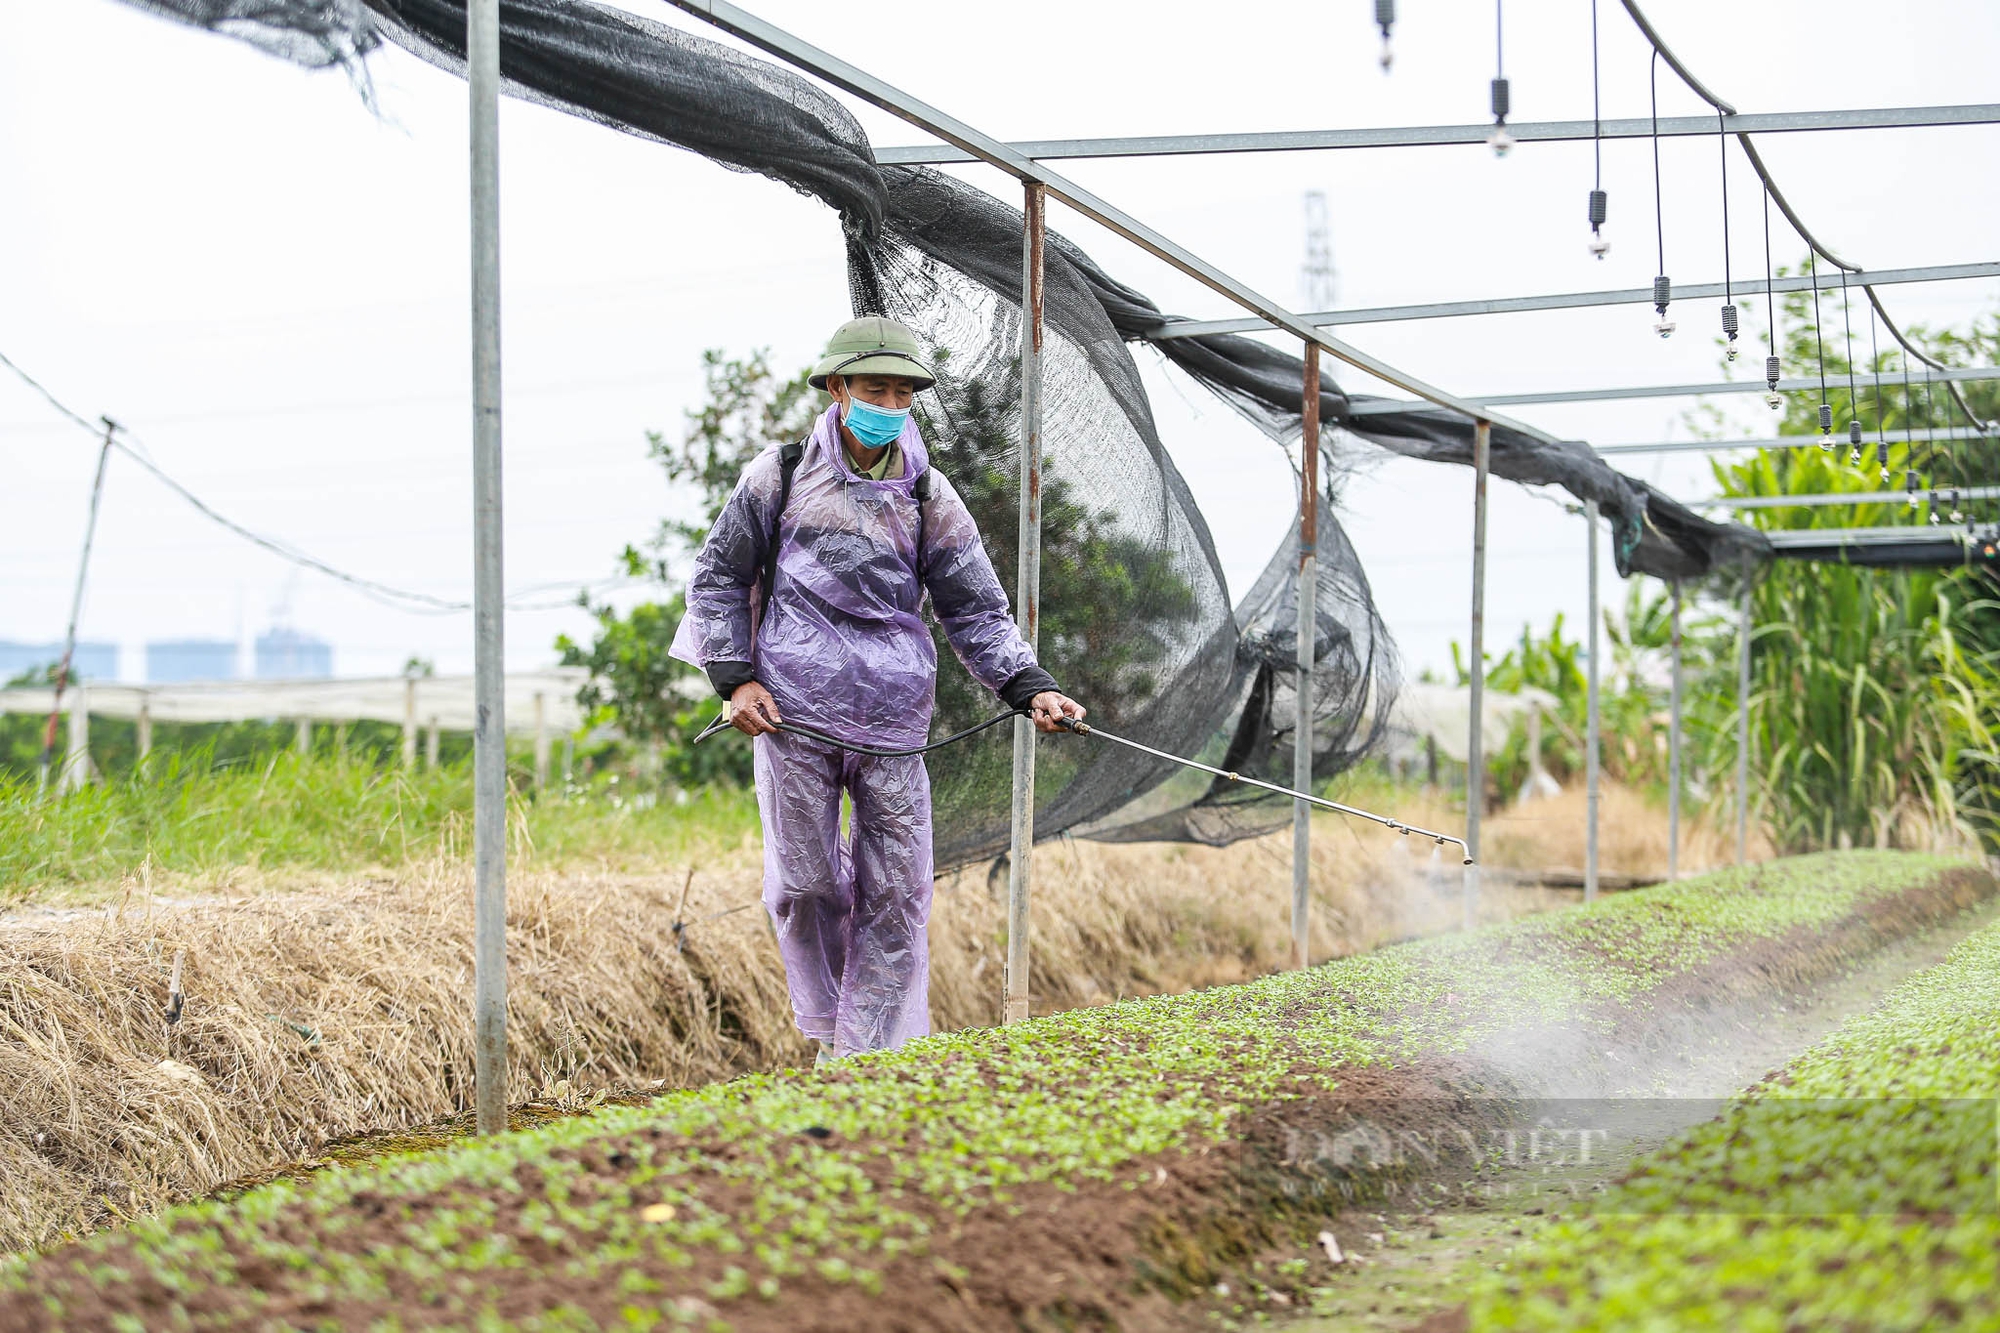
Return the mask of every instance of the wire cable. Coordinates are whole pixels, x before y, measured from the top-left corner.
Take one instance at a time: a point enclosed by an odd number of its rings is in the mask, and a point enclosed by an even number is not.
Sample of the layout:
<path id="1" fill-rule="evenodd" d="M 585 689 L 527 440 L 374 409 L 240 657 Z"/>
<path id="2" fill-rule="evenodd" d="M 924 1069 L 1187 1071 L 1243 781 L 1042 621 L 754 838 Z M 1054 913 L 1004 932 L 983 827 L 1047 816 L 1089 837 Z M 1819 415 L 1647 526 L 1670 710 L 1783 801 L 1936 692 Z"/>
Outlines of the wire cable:
<path id="1" fill-rule="evenodd" d="M 1775 345 L 1776 322 L 1770 230 L 1770 193 L 1767 186 L 1763 194 L 1763 229 L 1766 272 L 1767 320 L 1767 358 L 1766 362 L 1767 404 L 1775 411 L 1784 401 L 1775 388 L 1781 376 L 1782 364 Z"/>
<path id="2" fill-rule="evenodd" d="M 1809 274 L 1812 283 L 1813 325 L 1815 338 L 1817 369 L 1821 392 L 1818 423 L 1821 431 L 1821 448 L 1829 450 L 1833 448 L 1831 440 L 1832 411 L 1827 395 L 1823 340 L 1821 330 L 1819 291 L 1817 283 L 1815 256 L 1809 248 Z"/>
<path id="3" fill-rule="evenodd" d="M 1650 66 L 1652 131 L 1651 140 L 1655 185 L 1656 237 L 1658 248 L 1658 265 L 1654 282 L 1654 300 L 1659 318 L 1654 330 L 1663 338 L 1670 336 L 1675 326 L 1665 318 L 1671 298 L 1671 284 L 1664 261 L 1664 232 L 1657 106 L 1657 73 L 1660 54 L 1655 50 Z"/>
<path id="4" fill-rule="evenodd" d="M 1593 155 L 1594 163 L 1593 190 L 1602 191 L 1601 154 L 1601 111 L 1599 61 L 1599 29 L 1597 0 L 1590 0 L 1591 32 L 1591 63 L 1593 106 Z"/>
<path id="5" fill-rule="evenodd" d="M 1847 273 L 1842 269 L 1841 274 L 1845 354 L 1849 387 L 1849 436 L 1851 447 L 1850 464 L 1859 468 L 1863 461 L 1861 451 L 1862 431 L 1860 423 L 1855 371 L 1853 361 L 1853 344 L 1851 322 L 1851 305 L 1847 289 Z"/>
<path id="6" fill-rule="evenodd" d="M 966 739 L 1010 718 L 1030 715 L 1022 710 L 1008 709 L 971 726 L 940 739 L 920 746 L 901 748 L 881 748 L 839 739 L 816 729 L 794 723 L 772 723 L 778 731 L 798 735 L 844 750 L 876 757 L 892 758 L 907 757 L 929 753 Z M 721 731 L 730 728 L 729 711 L 726 707 L 691 743 L 698 744 Z"/>
<path id="7" fill-rule="evenodd" d="M 353 588 L 381 604 L 414 614 L 451 614 L 470 611 L 474 604 L 401 588 L 344 571 L 281 540 L 254 531 L 220 513 L 151 460 L 142 444 L 121 427 L 110 446 L 142 468 L 202 515 L 242 539 L 294 565 L 314 571 Z M 0 363 L 50 404 L 61 415 L 98 439 L 102 429 L 71 408 L 4 353 L 0 353 Z M 573 597 L 551 602 L 519 602 L 513 598 L 553 590 L 550 584 L 519 590 L 508 598 L 509 609 L 518 611 L 555 609 L 574 602 Z M 625 586 L 636 580 L 623 577 L 601 582 L 570 585 L 579 591 Z"/>
<path id="8" fill-rule="evenodd" d="M 1590 0 L 1591 44 L 1591 73 L 1593 108 L 1593 186 L 1588 197 L 1587 215 L 1593 237 L 1586 248 L 1600 261 L 1608 255 L 1609 244 L 1600 233 L 1608 213 L 1608 197 L 1602 186 L 1601 151 L 1601 104 L 1600 91 L 1599 30 L 1597 0 Z"/>
<path id="9" fill-rule="evenodd" d="M 1725 302 L 1721 311 L 1721 319 L 1726 338 L 1726 358 L 1733 362 L 1738 356 L 1737 340 L 1739 331 L 1738 312 L 1733 297 L 1730 257 L 1730 237 L 1727 172 L 1727 138 L 1722 129 L 1723 114 L 1718 111 L 1718 134 L 1719 168 L 1722 214 L 1722 247 L 1725 275 Z"/>
<path id="10" fill-rule="evenodd" d="M 1881 381 L 1879 344 L 1875 314 L 1871 305 L 1869 312 L 1870 325 L 1871 367 L 1877 440 L 1876 455 L 1881 482 L 1886 483 L 1891 480 L 1888 446 L 1886 440 Z"/>

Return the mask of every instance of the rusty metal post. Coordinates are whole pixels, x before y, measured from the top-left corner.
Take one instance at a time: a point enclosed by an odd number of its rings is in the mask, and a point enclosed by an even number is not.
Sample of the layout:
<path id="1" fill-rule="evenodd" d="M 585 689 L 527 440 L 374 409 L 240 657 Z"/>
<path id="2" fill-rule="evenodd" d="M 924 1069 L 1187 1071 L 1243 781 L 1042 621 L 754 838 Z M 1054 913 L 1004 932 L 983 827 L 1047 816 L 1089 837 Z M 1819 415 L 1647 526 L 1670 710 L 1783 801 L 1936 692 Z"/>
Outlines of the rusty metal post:
<path id="1" fill-rule="evenodd" d="M 1462 872 L 1462 926 L 1469 931 L 1476 921 L 1480 891 L 1479 845 L 1484 783 L 1483 720 L 1486 544 L 1491 431 L 1491 421 L 1477 420 L 1474 429 L 1474 512 L 1469 670 L 1469 721 L 1466 802 L 1466 854 L 1471 863 Z"/>
<path id="2" fill-rule="evenodd" d="M 1320 409 L 1320 362 L 1318 345 L 1307 344 L 1304 350 L 1297 601 L 1296 605 L 1297 675 L 1293 784 L 1295 791 L 1311 792 L 1313 779 L 1314 684 L 1316 629 L 1316 554 Z M 1294 799 L 1292 930 L 1294 968 L 1309 967 L 1311 806 L 1305 801 Z"/>
<path id="3" fill-rule="evenodd" d="M 1025 183 L 1024 206 L 1022 335 L 1020 362 L 1021 388 L 1021 427 L 1019 469 L 1019 531 L 1017 573 L 1017 622 L 1030 647 L 1038 647 L 1041 520 L 1041 444 L 1045 210 L 1045 186 L 1032 181 Z M 1014 720 L 1012 798 L 1004 1020 L 1009 1023 L 1025 1021 L 1030 1015 L 1030 944 L 1029 915 L 1034 834 L 1036 732 L 1031 721 L 1022 716 Z"/>

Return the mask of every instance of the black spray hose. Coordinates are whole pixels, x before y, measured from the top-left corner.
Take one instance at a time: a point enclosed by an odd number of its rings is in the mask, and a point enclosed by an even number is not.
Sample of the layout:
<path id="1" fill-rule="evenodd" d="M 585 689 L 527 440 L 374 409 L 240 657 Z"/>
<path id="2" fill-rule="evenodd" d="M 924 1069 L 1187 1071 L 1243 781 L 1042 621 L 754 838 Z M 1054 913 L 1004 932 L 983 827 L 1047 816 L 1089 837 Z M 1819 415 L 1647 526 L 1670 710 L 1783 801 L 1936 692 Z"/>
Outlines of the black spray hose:
<path id="1" fill-rule="evenodd" d="M 1374 822 L 1407 836 L 1413 834 L 1429 839 L 1439 846 L 1449 843 L 1460 846 L 1465 866 L 1476 864 L 1464 839 L 1407 824 L 1388 817 L 1177 756 L 1064 717 L 1055 718 L 1057 726 L 1080 736 L 1094 736 L 1196 770 L 1300 800 L 1340 813 Z M 1025 710 L 1007 710 L 973 726 L 923 746 L 900 749 L 885 749 L 843 741 L 811 728 L 789 723 L 774 724 L 777 730 L 806 737 L 845 750 L 880 757 L 904 757 L 929 752 L 957 742 L 1015 716 L 1028 716 Z M 694 739 L 697 744 L 730 725 L 726 711 Z"/>
<path id="2" fill-rule="evenodd" d="M 1016 716 L 1028 716 L 1027 711 L 1010 709 L 948 736 L 921 746 L 905 748 L 880 748 L 844 741 L 812 728 L 792 723 L 770 723 L 778 731 L 803 736 L 845 750 L 877 757 L 907 757 L 928 753 L 967 738 Z M 695 738 L 692 743 L 696 744 L 731 726 L 727 709 Z"/>

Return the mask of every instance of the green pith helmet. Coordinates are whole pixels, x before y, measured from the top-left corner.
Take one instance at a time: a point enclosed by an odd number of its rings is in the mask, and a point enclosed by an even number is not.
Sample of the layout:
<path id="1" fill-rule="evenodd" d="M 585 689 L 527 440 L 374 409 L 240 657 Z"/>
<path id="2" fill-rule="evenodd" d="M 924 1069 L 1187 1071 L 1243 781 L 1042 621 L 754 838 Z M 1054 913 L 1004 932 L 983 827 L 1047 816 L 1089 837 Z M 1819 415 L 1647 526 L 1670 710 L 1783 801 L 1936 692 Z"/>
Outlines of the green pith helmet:
<path id="1" fill-rule="evenodd" d="M 828 340 L 825 354 L 812 370 L 808 382 L 813 388 L 825 390 L 828 376 L 836 374 L 849 378 L 866 373 L 910 378 L 918 391 L 932 387 L 936 378 L 921 355 L 916 335 L 903 324 L 885 317 L 873 316 L 850 320 L 839 327 Z"/>

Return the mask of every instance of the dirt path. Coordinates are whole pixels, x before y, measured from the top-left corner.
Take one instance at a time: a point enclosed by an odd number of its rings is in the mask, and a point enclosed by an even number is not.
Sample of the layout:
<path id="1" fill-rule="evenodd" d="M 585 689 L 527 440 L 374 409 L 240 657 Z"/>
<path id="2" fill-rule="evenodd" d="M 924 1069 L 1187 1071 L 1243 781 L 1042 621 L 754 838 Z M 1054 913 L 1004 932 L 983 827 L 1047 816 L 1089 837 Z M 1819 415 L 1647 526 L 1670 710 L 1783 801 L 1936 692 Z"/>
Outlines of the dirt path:
<path id="1" fill-rule="evenodd" d="M 1461 1301 L 1467 1279 L 1478 1269 L 1503 1267 L 1509 1252 L 1566 1212 L 1587 1211 L 1592 1197 L 1621 1175 L 1632 1160 L 1656 1149 L 1680 1130 L 1713 1117 L 1717 1102 L 1789 1062 L 1916 972 L 1938 964 L 1958 941 L 2000 917 L 2000 901 L 1980 906 L 1939 927 L 1885 947 L 1860 965 L 1798 995 L 1786 1006 L 1749 1006 L 1707 1014 L 1708 1029 L 1651 1063 L 1634 1067 L 1625 1087 L 1555 1090 L 1623 1100 L 1607 1107 L 1580 1103 L 1568 1108 L 1572 1119 L 1606 1131 L 1593 1139 L 1587 1162 L 1557 1128 L 1552 1147 L 1537 1153 L 1524 1144 L 1518 1159 L 1442 1195 L 1429 1210 L 1349 1213 L 1333 1227 L 1344 1260 L 1337 1266 L 1312 1253 L 1316 1300 L 1309 1314 L 1234 1293 L 1222 1302 L 1229 1315 L 1298 1333 L 1420 1329 L 1432 1333 L 1464 1328 Z"/>

